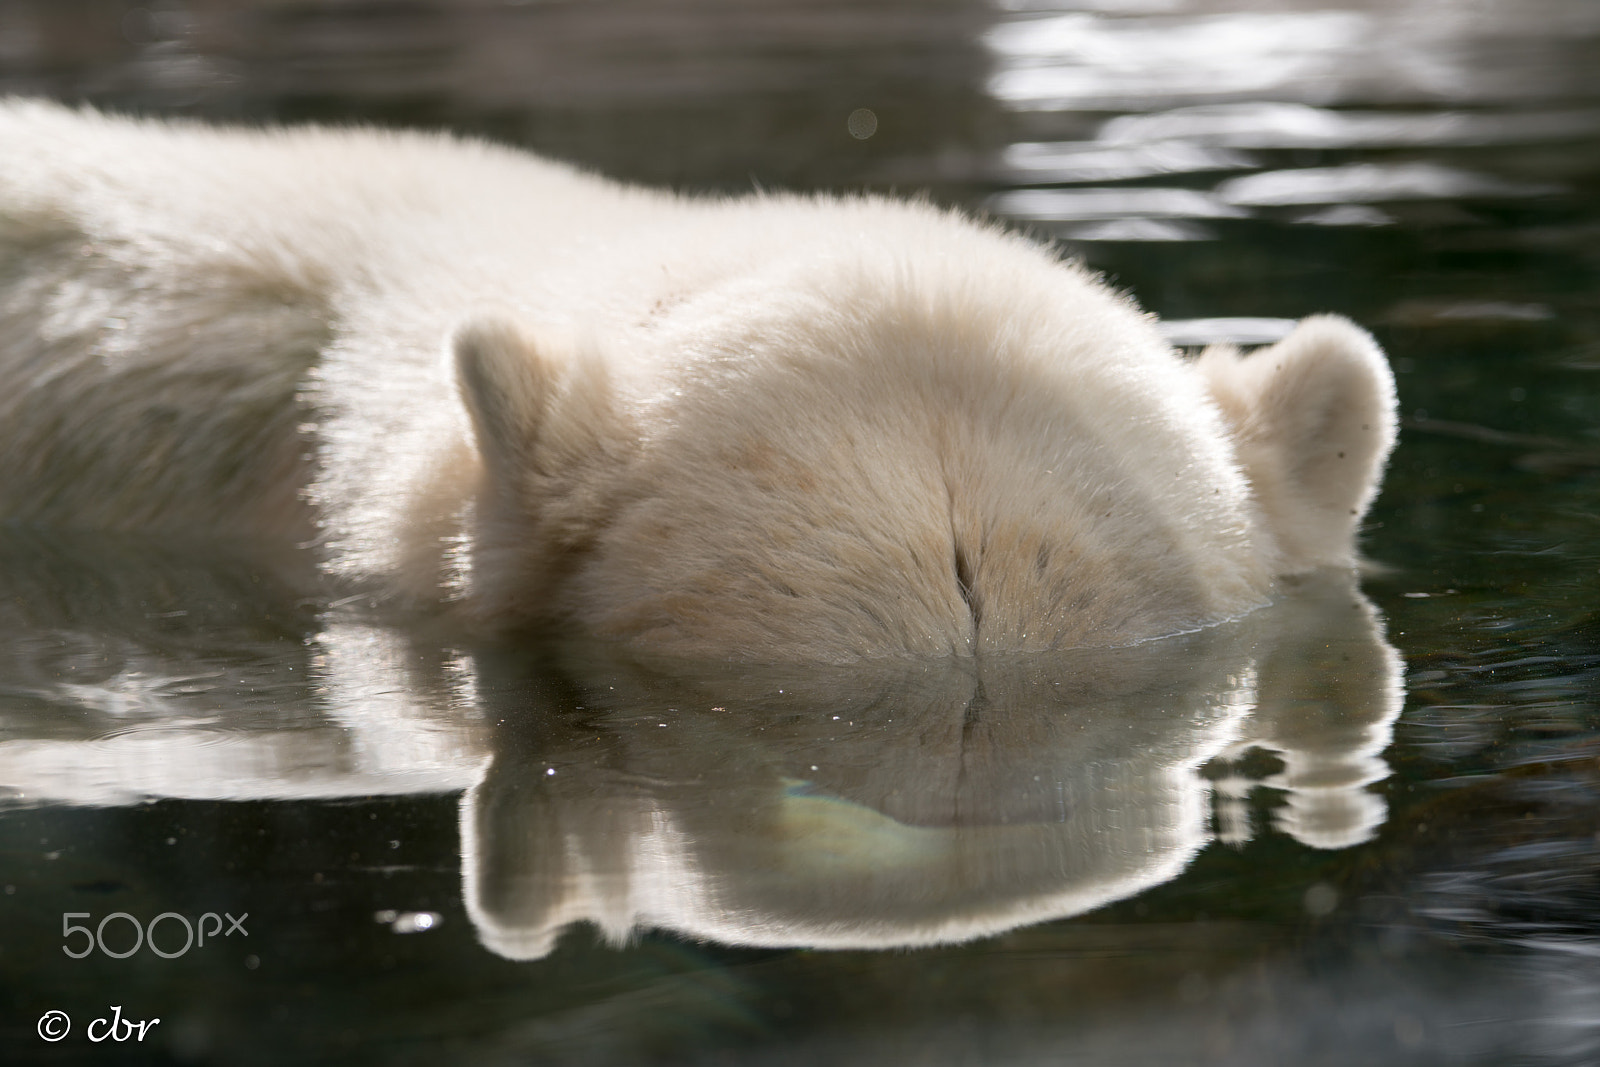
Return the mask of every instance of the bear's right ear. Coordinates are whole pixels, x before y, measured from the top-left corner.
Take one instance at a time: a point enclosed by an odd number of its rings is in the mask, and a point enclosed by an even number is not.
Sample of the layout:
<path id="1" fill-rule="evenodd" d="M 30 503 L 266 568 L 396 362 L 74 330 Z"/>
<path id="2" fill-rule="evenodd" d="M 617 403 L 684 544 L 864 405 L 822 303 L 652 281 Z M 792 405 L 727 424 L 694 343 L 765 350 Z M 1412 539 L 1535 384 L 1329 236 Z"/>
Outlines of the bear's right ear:
<path id="1" fill-rule="evenodd" d="M 1239 463 L 1244 469 L 1275 545 L 1280 573 L 1298 573 L 1322 566 L 1348 566 L 1356 561 L 1354 540 L 1358 524 L 1376 494 L 1383 468 L 1396 438 L 1396 400 L 1393 376 L 1383 354 L 1369 334 L 1340 316 L 1322 315 L 1305 319 L 1281 342 L 1246 356 L 1226 346 L 1207 350 L 1196 365 L 1228 425 Z"/>

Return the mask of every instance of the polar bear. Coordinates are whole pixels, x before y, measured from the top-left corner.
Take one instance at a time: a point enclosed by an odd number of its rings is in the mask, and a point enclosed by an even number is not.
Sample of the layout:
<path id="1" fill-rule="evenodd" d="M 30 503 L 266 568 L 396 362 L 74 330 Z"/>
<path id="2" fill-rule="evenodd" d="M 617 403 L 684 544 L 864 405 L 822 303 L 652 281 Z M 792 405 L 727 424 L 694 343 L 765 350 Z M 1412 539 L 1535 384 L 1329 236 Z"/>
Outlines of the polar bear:
<path id="1" fill-rule="evenodd" d="M 623 185 L 507 148 L 440 135 L 356 129 L 222 129 L 176 120 L 130 119 L 15 98 L 0 104 L 0 509 L 9 522 L 303 547 L 334 586 L 404 611 L 436 612 L 483 633 L 583 633 L 670 655 L 830 663 L 884 655 L 960 655 L 1122 645 L 1210 625 L 1265 604 L 1283 576 L 1355 563 L 1355 535 L 1395 438 L 1393 379 L 1373 339 L 1343 318 L 1316 316 L 1264 352 L 1215 349 L 1186 362 L 1131 300 L 1024 236 L 920 202 L 794 194 L 700 199 Z"/>

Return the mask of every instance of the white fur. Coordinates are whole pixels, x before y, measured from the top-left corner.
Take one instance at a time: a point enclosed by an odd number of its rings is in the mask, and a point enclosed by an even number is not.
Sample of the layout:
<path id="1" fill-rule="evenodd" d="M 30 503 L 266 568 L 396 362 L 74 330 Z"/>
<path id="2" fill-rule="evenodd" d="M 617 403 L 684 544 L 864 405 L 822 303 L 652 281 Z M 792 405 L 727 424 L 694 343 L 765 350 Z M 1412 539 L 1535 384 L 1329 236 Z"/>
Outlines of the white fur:
<path id="1" fill-rule="evenodd" d="M 408 604 L 444 604 L 493 629 L 557 624 L 674 653 L 833 660 L 894 653 L 956 653 L 1122 644 L 1209 624 L 1262 604 L 1278 575 L 1354 562 L 1353 536 L 1393 441 L 1393 382 L 1372 340 L 1342 319 L 1315 318 L 1267 353 L 1183 362 L 1133 304 L 1035 244 L 920 203 L 783 196 L 703 201 L 618 185 L 507 149 L 441 136 L 324 129 L 249 131 L 117 118 L 16 99 L 0 104 L 0 449 L 0 514 L 39 524 L 314 542 L 334 580 Z"/>

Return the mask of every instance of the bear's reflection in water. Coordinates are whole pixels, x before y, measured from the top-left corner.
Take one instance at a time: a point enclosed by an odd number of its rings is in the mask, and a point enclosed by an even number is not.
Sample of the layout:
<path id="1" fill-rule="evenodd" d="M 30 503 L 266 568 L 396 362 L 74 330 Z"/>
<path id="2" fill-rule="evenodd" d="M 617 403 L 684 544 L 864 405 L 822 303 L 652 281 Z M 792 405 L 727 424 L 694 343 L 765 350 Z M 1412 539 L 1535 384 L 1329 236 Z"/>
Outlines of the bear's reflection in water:
<path id="1" fill-rule="evenodd" d="M 493 764 L 461 804 L 464 879 L 468 909 L 486 945 L 509 958 L 542 957 L 571 923 L 592 922 L 614 941 L 651 928 L 734 945 L 866 948 L 954 942 L 1088 910 L 1172 878 L 1209 840 L 1249 838 L 1243 794 L 1260 783 L 1288 792 L 1274 816 L 1280 829 L 1313 848 L 1336 848 L 1365 840 L 1383 820 L 1384 802 L 1364 788 L 1388 773 L 1381 756 L 1402 703 L 1401 666 L 1371 606 L 1341 577 L 1320 575 L 1246 619 L 1191 635 L 1123 649 L 969 662 L 887 663 L 819 671 L 726 668 L 688 678 L 593 655 L 567 657 L 562 674 L 574 688 L 515 683 L 482 662 L 484 692 L 538 692 L 538 714 L 506 714 L 495 735 Z M 1253 747 L 1276 753 L 1282 769 L 1259 782 L 1244 778 L 1236 761 Z"/>
<path id="2" fill-rule="evenodd" d="M 0 694 L 0 793 L 12 804 L 116 805 L 157 797 L 228 799 L 313 798 L 460 790 L 465 903 L 486 946 L 513 959 L 542 957 L 572 923 L 593 922 L 614 942 L 650 928 L 737 945 L 880 947 L 957 941 L 1090 909 L 1174 877 L 1208 841 L 1250 838 L 1245 795 L 1259 783 L 1286 791 L 1273 816 L 1279 829 L 1313 848 L 1335 848 L 1365 840 L 1384 819 L 1383 801 L 1365 788 L 1388 773 L 1381 755 L 1402 702 L 1401 666 L 1374 611 L 1344 574 L 1309 578 L 1251 616 L 1190 635 L 1117 650 L 955 661 L 899 661 L 810 670 L 648 664 L 588 645 L 526 653 L 458 652 L 308 597 L 293 569 L 199 564 L 193 554 L 34 543 L 0 543 L 0 623 L 6 684 Z M 1278 771 L 1254 780 L 1244 772 L 1275 761 L 1240 759 L 1253 748 L 1277 754 Z"/>

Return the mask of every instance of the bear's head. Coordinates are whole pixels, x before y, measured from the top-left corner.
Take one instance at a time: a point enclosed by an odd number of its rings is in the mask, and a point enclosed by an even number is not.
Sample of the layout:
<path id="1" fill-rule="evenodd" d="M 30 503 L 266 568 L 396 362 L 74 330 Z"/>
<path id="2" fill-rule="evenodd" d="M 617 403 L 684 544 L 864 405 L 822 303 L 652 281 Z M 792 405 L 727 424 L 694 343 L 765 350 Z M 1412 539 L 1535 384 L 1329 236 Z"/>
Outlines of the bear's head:
<path id="1" fill-rule="evenodd" d="M 1376 344 L 1339 317 L 1310 318 L 1279 344 L 1247 356 L 1222 348 L 1188 362 L 1166 344 L 1147 315 L 1079 270 L 1029 250 L 976 262 L 944 256 L 935 267 L 835 262 L 802 277 L 733 279 L 620 346 L 551 339 L 494 318 L 463 327 L 453 340 L 457 370 L 484 472 L 470 539 L 469 604 L 494 627 L 554 624 L 672 654 L 834 662 L 875 655 L 988 653 L 1121 645 L 1205 626 L 1264 604 L 1277 576 L 1355 562 L 1354 537 L 1394 440 L 1393 381 Z"/>

